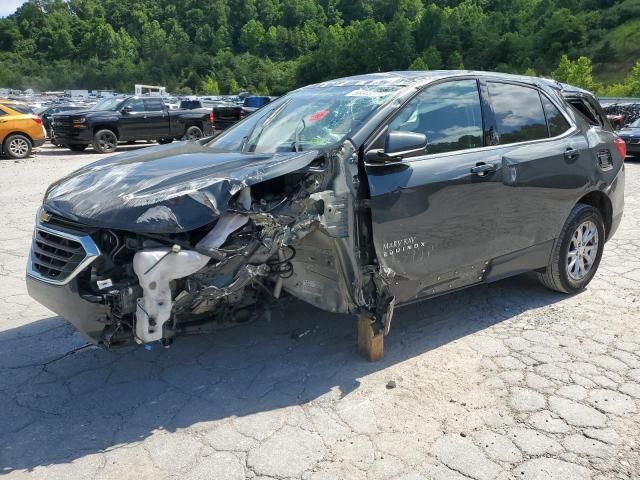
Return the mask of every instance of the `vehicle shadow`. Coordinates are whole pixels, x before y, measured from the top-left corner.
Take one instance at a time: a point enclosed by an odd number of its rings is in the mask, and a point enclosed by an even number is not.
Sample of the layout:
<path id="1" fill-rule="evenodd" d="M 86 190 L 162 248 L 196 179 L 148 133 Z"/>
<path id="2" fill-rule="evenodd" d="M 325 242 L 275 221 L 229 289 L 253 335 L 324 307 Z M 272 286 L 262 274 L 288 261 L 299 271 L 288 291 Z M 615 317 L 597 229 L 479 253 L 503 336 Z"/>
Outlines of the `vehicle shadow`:
<path id="1" fill-rule="evenodd" d="M 130 347 L 107 351 L 95 347 L 75 349 L 85 343 L 61 318 L 53 317 L 0 333 L 0 472 L 63 463 L 118 445 L 125 445 L 145 439 L 158 429 L 170 431 L 182 428 L 213 428 L 215 423 L 233 417 L 242 417 L 315 401 L 322 402 L 338 400 L 358 388 L 362 378 L 533 309 L 560 301 L 565 297 L 545 289 L 532 278 L 521 276 L 397 309 L 390 336 L 386 340 L 386 356 L 380 363 L 369 363 L 355 352 L 355 320 L 350 316 L 329 314 L 294 300 L 256 321 L 211 334 L 178 338 L 171 349 Z"/>

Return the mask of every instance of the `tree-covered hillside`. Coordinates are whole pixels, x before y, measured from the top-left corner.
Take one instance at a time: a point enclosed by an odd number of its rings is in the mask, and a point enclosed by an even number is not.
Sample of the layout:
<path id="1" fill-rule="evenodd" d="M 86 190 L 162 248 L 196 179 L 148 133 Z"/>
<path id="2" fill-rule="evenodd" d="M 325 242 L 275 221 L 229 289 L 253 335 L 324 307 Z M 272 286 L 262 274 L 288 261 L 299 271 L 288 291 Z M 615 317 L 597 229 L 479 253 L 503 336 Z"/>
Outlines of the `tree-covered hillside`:
<path id="1" fill-rule="evenodd" d="M 298 85 L 351 74 L 402 69 L 466 68 L 549 75 L 558 70 L 558 76 L 580 74 L 578 58 L 592 59 L 595 72 L 595 88 L 605 91 L 604 85 L 624 80 L 640 57 L 640 0 L 180 0 L 31 0 L 10 17 L 0 20 L 0 86 L 43 89 L 75 88 L 112 88 L 129 92 L 135 83 L 165 84 L 172 91 L 211 93 L 235 93 L 243 89 L 278 95 Z"/>

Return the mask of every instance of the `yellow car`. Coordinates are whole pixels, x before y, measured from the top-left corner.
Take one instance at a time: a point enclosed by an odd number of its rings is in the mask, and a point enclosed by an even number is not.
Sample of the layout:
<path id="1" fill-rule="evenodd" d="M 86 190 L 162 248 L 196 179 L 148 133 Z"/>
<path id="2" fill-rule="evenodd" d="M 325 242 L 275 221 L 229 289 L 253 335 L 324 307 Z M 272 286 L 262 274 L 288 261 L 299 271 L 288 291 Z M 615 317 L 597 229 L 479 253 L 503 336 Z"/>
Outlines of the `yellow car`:
<path id="1" fill-rule="evenodd" d="M 34 114 L 30 107 L 25 104 L 16 101 L 0 99 L 0 153 L 15 159 L 20 159 L 25 158 L 30 155 L 32 148 L 40 146 L 44 144 L 46 137 L 46 133 L 44 128 L 42 119 L 38 116 Z"/>

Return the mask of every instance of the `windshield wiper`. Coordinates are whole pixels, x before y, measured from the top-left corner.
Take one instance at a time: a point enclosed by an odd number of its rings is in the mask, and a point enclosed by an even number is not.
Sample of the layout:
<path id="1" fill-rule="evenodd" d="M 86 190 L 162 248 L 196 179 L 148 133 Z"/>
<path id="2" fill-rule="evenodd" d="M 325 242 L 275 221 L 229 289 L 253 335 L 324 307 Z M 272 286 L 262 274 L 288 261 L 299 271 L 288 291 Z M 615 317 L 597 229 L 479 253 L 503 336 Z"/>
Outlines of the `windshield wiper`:
<path id="1" fill-rule="evenodd" d="M 244 137 L 242 141 L 240 151 L 244 152 L 247 145 L 251 146 L 256 144 L 258 140 L 264 131 L 271 123 L 284 109 L 292 100 L 287 100 L 265 117 L 256 123 L 247 136 Z M 258 131 L 254 138 L 254 132 L 259 128 Z"/>

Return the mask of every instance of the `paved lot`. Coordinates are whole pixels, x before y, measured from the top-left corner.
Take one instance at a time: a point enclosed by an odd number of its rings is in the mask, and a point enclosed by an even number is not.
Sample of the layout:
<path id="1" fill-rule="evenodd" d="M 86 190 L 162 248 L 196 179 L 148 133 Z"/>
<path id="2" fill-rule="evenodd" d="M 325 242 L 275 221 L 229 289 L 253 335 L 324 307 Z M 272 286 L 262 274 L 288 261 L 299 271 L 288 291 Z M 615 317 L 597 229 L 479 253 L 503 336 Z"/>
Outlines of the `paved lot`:
<path id="1" fill-rule="evenodd" d="M 400 310 L 386 344 L 387 357 L 377 365 L 368 363 L 355 354 L 354 323 L 349 317 L 330 315 L 293 301 L 261 321 L 211 335 L 178 339 L 170 350 L 134 348 L 114 351 L 86 348 L 73 352 L 85 342 L 65 322 L 29 299 L 22 281 L 35 211 L 49 182 L 99 157 L 45 147 L 27 161 L 0 161 L 0 216 L 3 226 L 0 259 L 0 471 L 10 478 L 95 479 L 338 479 L 561 479 L 640 479 L 640 163 L 627 163 L 627 203 L 624 221 L 614 240 L 607 245 L 601 270 L 586 292 L 570 298 L 547 291 L 526 276 L 476 288 Z M 310 332 L 296 340 L 293 331 Z"/>

